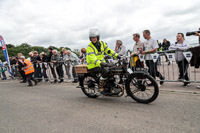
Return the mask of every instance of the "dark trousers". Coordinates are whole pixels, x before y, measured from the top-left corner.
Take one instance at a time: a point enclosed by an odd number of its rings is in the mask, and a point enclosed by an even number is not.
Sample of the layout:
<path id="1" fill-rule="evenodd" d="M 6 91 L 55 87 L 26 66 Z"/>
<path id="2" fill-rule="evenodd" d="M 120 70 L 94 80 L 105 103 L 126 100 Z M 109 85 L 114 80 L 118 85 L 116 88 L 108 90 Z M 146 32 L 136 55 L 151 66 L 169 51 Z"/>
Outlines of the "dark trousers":
<path id="1" fill-rule="evenodd" d="M 2 72 L 2 73 L 3 78 L 1 79 L 7 79 L 5 72 Z"/>
<path id="2" fill-rule="evenodd" d="M 181 61 L 177 61 L 178 66 L 179 70 L 179 79 L 182 79 L 189 80 L 187 69 L 188 71 L 188 68 L 189 64 L 187 60 L 185 59 Z"/>
<path id="3" fill-rule="evenodd" d="M 46 71 L 47 70 L 44 66 L 43 69 L 42 76 L 43 76 L 46 81 L 48 78 Z"/>
<path id="4" fill-rule="evenodd" d="M 49 66 L 51 70 L 51 72 L 55 80 L 57 78 L 55 73 L 54 66 L 55 65 L 51 65 L 49 62 Z"/>
<path id="5" fill-rule="evenodd" d="M 40 66 L 36 66 L 34 67 L 35 71 L 34 74 L 34 78 L 40 81 L 42 80 L 42 78 L 41 67 Z"/>
<path id="6" fill-rule="evenodd" d="M 146 60 L 146 64 L 148 68 L 148 71 L 151 76 L 155 78 L 157 77 L 162 78 L 162 77 L 161 73 L 157 70 L 157 63 L 154 63 L 153 60 Z"/>
<path id="7" fill-rule="evenodd" d="M 101 73 L 103 78 L 108 78 L 111 74 L 111 73 L 108 69 L 97 67 L 96 68 L 90 69 L 90 72 L 94 74 L 96 74 Z"/>
<path id="8" fill-rule="evenodd" d="M 57 67 L 56 65 L 56 70 L 59 77 L 59 79 L 63 79 L 64 74 L 63 70 L 62 65 L 58 65 Z"/>
<path id="9" fill-rule="evenodd" d="M 169 62 L 169 60 L 166 54 L 165 53 L 166 62 Z"/>
<path id="10" fill-rule="evenodd" d="M 26 76 L 24 71 L 22 70 L 19 71 L 19 72 L 24 82 L 25 80 L 26 82 Z"/>
<path id="11" fill-rule="evenodd" d="M 31 73 L 25 76 L 27 76 L 27 80 L 29 85 L 32 85 L 32 81 L 37 82 L 35 78 L 33 78 L 33 75 L 34 73 Z M 32 80 L 32 81 L 31 80 Z"/>
<path id="12" fill-rule="evenodd" d="M 142 62 L 138 59 L 136 62 L 136 68 L 144 68 L 143 62 Z"/>

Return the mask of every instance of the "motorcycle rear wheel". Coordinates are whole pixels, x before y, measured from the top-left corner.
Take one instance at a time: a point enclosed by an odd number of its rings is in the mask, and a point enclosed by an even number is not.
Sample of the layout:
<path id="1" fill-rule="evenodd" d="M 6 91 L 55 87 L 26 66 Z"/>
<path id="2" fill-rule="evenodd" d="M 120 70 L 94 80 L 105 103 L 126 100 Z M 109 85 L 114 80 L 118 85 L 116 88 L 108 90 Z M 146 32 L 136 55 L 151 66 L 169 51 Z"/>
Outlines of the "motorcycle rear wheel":
<path id="1" fill-rule="evenodd" d="M 80 85 L 82 90 L 84 94 L 90 98 L 96 98 L 99 96 L 97 95 L 96 94 L 96 93 L 98 89 L 98 84 L 92 76 L 88 76 L 84 77 L 84 79 L 80 81 Z"/>

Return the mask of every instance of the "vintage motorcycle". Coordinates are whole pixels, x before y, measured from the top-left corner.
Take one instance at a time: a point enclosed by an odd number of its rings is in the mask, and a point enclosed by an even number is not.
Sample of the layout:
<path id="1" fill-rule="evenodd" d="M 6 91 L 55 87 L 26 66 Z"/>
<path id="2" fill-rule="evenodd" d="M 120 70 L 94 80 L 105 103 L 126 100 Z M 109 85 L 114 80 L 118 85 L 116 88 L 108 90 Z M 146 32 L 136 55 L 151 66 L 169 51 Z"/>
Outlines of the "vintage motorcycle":
<path id="1" fill-rule="evenodd" d="M 84 94 L 90 98 L 96 98 L 102 95 L 104 96 L 119 97 L 123 96 L 126 89 L 126 94 L 136 101 L 140 103 L 145 103 L 147 104 L 153 102 L 158 96 L 159 92 L 159 88 L 157 83 L 155 79 L 146 72 L 144 71 L 135 71 L 133 72 L 130 68 L 126 67 L 128 66 L 128 62 L 127 57 L 123 56 L 111 67 L 104 68 L 104 69 L 108 69 L 110 71 L 110 75 L 108 77 L 105 81 L 100 80 L 101 76 L 101 74 L 97 73 L 93 73 L 87 70 L 87 69 L 86 65 L 80 65 L 75 67 L 75 70 L 78 75 L 79 79 L 79 88 L 81 88 Z M 118 81 L 120 76 L 122 77 L 123 83 L 121 84 L 120 85 Z M 99 93 L 98 94 L 99 89 L 103 89 L 103 92 Z"/>

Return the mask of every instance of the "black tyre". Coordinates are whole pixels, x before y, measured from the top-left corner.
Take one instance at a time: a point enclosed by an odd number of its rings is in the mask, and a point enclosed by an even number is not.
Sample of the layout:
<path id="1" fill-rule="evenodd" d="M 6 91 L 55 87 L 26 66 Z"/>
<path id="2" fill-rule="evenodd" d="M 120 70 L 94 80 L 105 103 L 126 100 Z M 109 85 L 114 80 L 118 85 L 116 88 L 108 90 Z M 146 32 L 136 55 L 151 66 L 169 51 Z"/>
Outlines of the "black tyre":
<path id="1" fill-rule="evenodd" d="M 96 98 L 99 96 L 97 95 L 96 94 L 96 93 L 98 89 L 98 84 L 93 77 L 89 76 L 85 76 L 87 77 L 84 77 L 84 79 L 80 81 L 80 85 L 82 90 L 84 94 L 90 98 Z"/>
<path id="2" fill-rule="evenodd" d="M 152 102 L 157 98 L 159 93 L 159 89 L 158 85 L 156 81 L 153 77 L 148 74 L 142 72 L 140 73 L 134 73 L 130 75 L 129 76 L 126 82 L 126 89 L 127 93 L 131 98 L 140 103 L 145 103 L 147 104 Z"/>

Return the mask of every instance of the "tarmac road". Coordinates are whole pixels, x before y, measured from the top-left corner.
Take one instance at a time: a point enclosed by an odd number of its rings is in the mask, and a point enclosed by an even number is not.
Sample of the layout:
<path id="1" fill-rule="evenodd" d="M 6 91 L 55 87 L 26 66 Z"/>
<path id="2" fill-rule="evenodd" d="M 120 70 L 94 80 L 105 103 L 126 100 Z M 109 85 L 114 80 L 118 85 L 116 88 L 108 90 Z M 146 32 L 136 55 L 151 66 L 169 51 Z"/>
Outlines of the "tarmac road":
<path id="1" fill-rule="evenodd" d="M 134 101 L 129 97 L 125 98 L 124 96 L 120 98 L 101 97 L 96 99 L 87 98 L 81 91 L 75 87 L 77 84 L 66 83 L 58 84 L 41 83 L 37 86 L 27 88 L 25 84 L 21 84 L 16 81 L 11 82 L 0 82 L 0 133 L 91 133 L 97 132 L 104 133 L 111 133 L 109 132 L 120 133 L 124 132 L 133 133 L 196 133 L 200 133 L 200 90 L 196 90 L 195 85 L 187 88 L 183 88 L 174 83 L 175 89 L 172 89 L 172 83 L 165 83 L 165 85 L 161 87 L 159 97 L 152 104 L 140 104 Z"/>

